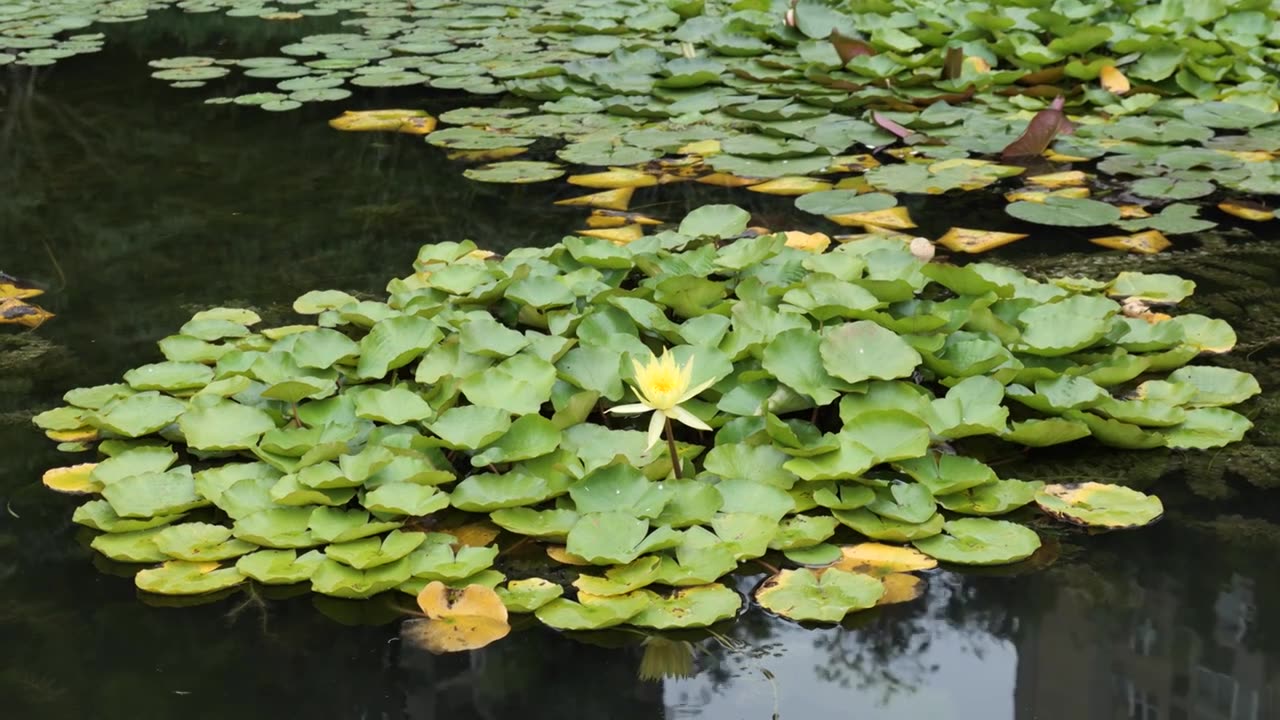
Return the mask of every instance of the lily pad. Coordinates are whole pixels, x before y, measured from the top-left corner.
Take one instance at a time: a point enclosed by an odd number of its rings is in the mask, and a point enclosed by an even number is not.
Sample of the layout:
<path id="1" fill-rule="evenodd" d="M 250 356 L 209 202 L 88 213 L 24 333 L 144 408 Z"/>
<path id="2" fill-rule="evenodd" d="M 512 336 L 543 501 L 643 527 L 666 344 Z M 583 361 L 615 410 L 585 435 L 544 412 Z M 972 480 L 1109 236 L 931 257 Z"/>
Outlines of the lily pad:
<path id="1" fill-rule="evenodd" d="M 1163 515 L 1164 509 L 1160 499 L 1123 486 L 1091 482 L 1045 486 L 1035 497 L 1036 503 L 1047 513 L 1056 518 L 1076 524 L 1109 529 L 1120 529 L 1140 527 L 1156 521 Z"/>
<path id="2" fill-rule="evenodd" d="M 945 562 L 966 565 L 995 565 L 1016 562 L 1031 556 L 1042 544 L 1035 531 L 1014 523 L 983 518 L 954 520 L 946 522 L 942 529 L 942 534 L 913 541 L 913 545 L 922 552 Z"/>

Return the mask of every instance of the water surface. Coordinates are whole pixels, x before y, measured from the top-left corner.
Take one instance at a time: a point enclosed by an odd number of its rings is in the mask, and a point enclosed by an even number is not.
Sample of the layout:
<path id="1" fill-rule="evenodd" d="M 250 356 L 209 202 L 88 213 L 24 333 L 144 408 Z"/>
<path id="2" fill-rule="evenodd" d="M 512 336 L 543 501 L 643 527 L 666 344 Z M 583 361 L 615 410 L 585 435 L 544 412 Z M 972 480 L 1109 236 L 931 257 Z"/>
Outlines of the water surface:
<path id="1" fill-rule="evenodd" d="M 0 268 L 50 288 L 38 301 L 59 316 L 34 333 L 0 332 L 0 625 L 0 692 L 8 717 L 21 718 L 648 718 L 826 718 L 1045 720 L 1095 718 L 1251 720 L 1280 717 L 1280 615 L 1280 578 L 1272 568 L 1280 546 L 1280 498 L 1256 487 L 1280 484 L 1280 418 L 1274 402 L 1257 398 L 1243 409 L 1258 424 L 1245 444 L 1207 453 L 1114 453 L 1086 446 L 1010 460 L 1001 474 L 1063 481 L 1100 473 L 1160 494 L 1169 510 L 1164 521 L 1144 531 L 1100 536 L 1059 533 L 1059 560 L 1049 569 L 1016 575 L 932 573 L 924 600 L 853 616 L 842 627 L 808 628 L 753 610 L 712 637 L 691 634 L 692 678 L 642 681 L 643 637 L 630 632 L 563 634 L 528 623 L 502 642 L 471 654 L 435 657 L 399 643 L 394 617 L 383 605 L 241 592 L 199 607 L 159 607 L 87 547 L 90 532 L 69 523 L 76 499 L 48 493 L 38 482 L 44 469 L 76 461 L 58 453 L 27 421 L 69 388 L 115 381 L 125 369 L 158 357 L 154 343 L 204 306 L 244 305 L 281 319 L 293 297 L 313 287 L 379 293 L 388 278 L 405 273 L 420 244 L 469 238 L 493 250 L 553 242 L 580 224 L 581 212 L 550 205 L 573 192 L 559 185 L 493 186 L 465 181 L 456 165 L 415 137 L 332 132 L 323 122 L 341 109 L 411 104 L 438 110 L 463 101 L 459 97 L 369 93 L 344 104 L 275 115 L 250 108 L 204 106 L 202 90 L 178 91 L 149 79 L 145 59 L 180 54 L 249 55 L 328 27 L 225 20 L 164 13 L 141 24 L 111 27 L 107 52 L 40 70 L 0 68 Z M 1182 240 L 1179 252 L 1155 260 L 1069 253 L 1079 242 L 1062 235 L 1006 255 L 1043 269 L 1082 268 L 1104 274 L 1124 266 L 1184 273 L 1201 283 L 1196 309 L 1233 320 L 1242 346 L 1227 362 L 1276 387 L 1280 328 L 1280 258 L 1274 239 L 1230 236 Z M 774 228 L 801 221 L 785 200 L 691 185 L 665 189 L 649 213 L 676 218 L 691 204 L 716 201 L 744 204 Z M 934 236 L 966 211 L 980 227 L 993 211 L 968 201 L 931 201 L 912 210 Z M 735 581 L 746 592 L 764 575 L 742 574 Z"/>

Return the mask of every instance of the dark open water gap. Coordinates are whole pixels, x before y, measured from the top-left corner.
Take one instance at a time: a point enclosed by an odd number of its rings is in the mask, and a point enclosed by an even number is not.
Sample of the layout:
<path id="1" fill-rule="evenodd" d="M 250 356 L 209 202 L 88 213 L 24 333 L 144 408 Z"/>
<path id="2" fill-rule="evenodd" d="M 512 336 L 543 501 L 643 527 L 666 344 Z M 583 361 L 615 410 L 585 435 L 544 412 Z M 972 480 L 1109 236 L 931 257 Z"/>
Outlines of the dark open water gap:
<path id="1" fill-rule="evenodd" d="M 1016 467 L 1028 479 L 1080 471 L 1130 478 L 1164 499 L 1169 515 L 1153 528 L 1129 534 L 1063 536 L 1058 563 L 1043 571 L 1014 576 L 934 573 L 924 600 L 852 616 L 842 628 L 807 629 L 754 610 L 723 630 L 727 641 L 696 639 L 695 677 L 650 683 L 637 678 L 644 650 L 632 633 L 560 634 L 532 624 L 479 652 L 438 658 L 401 645 L 380 607 L 310 597 L 276 598 L 241 593 L 198 608 L 153 607 L 87 547 L 88 533 L 69 523 L 76 499 L 48 493 L 38 482 L 43 469 L 69 462 L 27 422 L 71 387 L 115 381 L 125 369 L 158 355 L 153 344 L 203 306 L 248 305 L 271 317 L 307 289 L 333 287 L 378 294 L 389 277 L 404 273 L 421 243 L 470 238 L 494 250 L 552 241 L 579 225 L 581 213 L 549 204 L 572 193 L 562 185 L 494 186 L 465 181 L 456 165 L 414 137 L 332 132 L 323 122 L 341 109 L 410 104 L 438 111 L 464 99 L 377 93 L 285 114 L 201 103 L 208 90 L 177 91 L 149 78 L 145 60 L 179 54 L 250 55 L 328 26 L 245 21 L 208 31 L 205 17 L 163 13 L 143 23 L 109 28 L 108 51 L 43 69 L 0 67 L 0 268 L 50 288 L 38 302 L 59 315 L 35 333 L 0 332 L 0 701 L 11 718 L 498 718 L 769 718 L 865 717 L 1014 720 L 1258 720 L 1280 717 L 1280 501 L 1254 486 L 1280 484 L 1280 409 L 1265 397 L 1243 407 L 1257 425 L 1243 444 L 1212 453 L 1042 453 Z M 1154 259 L 1048 255 L 1065 247 L 1043 242 L 1005 255 L 1046 269 L 1066 264 L 1105 273 L 1126 267 L 1181 272 L 1201 283 L 1196 308 L 1232 320 L 1242 345 L 1228 362 L 1276 388 L 1280 302 L 1280 237 L 1180 241 L 1181 252 Z M 714 201 L 741 203 L 776 228 L 795 219 L 787 199 L 676 185 L 650 213 L 676 219 L 688 205 Z M 957 218 L 940 200 L 912 210 L 932 236 Z M 979 203 L 968 209 L 977 224 L 1000 213 Z M 744 592 L 761 576 L 739 577 Z"/>

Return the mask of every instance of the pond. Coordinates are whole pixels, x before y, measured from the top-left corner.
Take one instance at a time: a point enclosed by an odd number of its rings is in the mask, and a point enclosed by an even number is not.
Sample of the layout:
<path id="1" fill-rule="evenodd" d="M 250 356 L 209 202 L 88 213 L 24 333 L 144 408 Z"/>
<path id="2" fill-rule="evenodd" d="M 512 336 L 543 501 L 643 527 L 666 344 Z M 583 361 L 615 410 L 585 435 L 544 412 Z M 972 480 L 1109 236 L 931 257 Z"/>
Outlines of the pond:
<path id="1" fill-rule="evenodd" d="M 1167 516 L 1142 532 L 1062 535 L 1055 564 L 1024 574 L 933 571 L 919 601 L 851 615 L 842 626 L 805 627 L 755 609 L 717 630 L 653 642 L 629 632 L 559 633 L 534 623 L 516 624 L 510 637 L 478 651 L 436 657 L 399 641 L 396 615 L 381 604 L 245 591 L 193 608 L 139 594 L 128 577 L 88 548 L 89 532 L 69 521 L 77 500 L 46 491 L 40 473 L 67 462 L 28 422 L 70 388 L 110 382 L 156 353 L 154 344 L 202 307 L 243 305 L 280 319 L 295 296 L 315 287 L 374 294 L 427 243 L 470 238 L 498 252 L 556 240 L 580 226 L 582 213 L 550 204 L 573 193 L 559 185 L 489 185 L 463 180 L 460 167 L 417 137 L 333 132 L 333 104 L 279 114 L 234 106 L 215 107 L 149 78 L 145 59 L 172 55 L 264 52 L 325 26 L 254 23 L 255 30 L 222 36 L 192 17 L 166 11 L 142 23 L 111 27 L 106 51 L 46 68 L 0 67 L 0 261 L 4 270 L 49 288 L 38 302 L 58 316 L 35 331 L 0 333 L 0 629 L 0 690 L 14 718 L 173 718 L 418 718 L 451 717 L 786 718 L 882 715 L 896 719 L 1280 718 L 1280 621 L 1280 582 L 1272 564 L 1280 547 L 1280 497 L 1263 490 L 1280 484 L 1280 411 L 1266 396 L 1243 407 L 1256 425 L 1242 444 L 1207 452 L 1063 450 L 1010 461 L 1022 477 L 1041 479 L 1123 478 L 1163 498 Z M 1232 321 L 1241 338 L 1230 365 L 1254 373 L 1265 388 L 1280 383 L 1280 257 L 1273 232 L 1197 237 L 1152 260 L 1090 252 L 1072 235 L 1012 249 L 998 258 L 1037 269 L 1172 271 L 1198 281 L 1195 309 Z M 671 219 L 705 202 L 735 202 L 772 227 L 802 226 L 788 199 L 679 184 L 643 211 Z M 367 89 L 341 105 L 346 109 L 420 105 L 434 112 L 460 103 L 464 97 Z M 988 213 L 981 203 L 932 200 L 912 210 L 932 238 L 958 219 Z M 731 579 L 744 592 L 764 578 L 764 571 Z"/>

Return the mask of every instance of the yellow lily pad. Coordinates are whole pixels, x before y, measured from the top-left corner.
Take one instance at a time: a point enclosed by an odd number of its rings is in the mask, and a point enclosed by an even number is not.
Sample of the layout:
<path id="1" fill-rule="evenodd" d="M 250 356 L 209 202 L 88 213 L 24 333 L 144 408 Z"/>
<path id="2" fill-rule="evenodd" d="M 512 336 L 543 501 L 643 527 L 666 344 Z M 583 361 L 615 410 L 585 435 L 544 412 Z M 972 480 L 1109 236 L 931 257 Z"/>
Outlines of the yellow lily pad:
<path id="1" fill-rule="evenodd" d="M 911 219 L 907 207 L 897 206 L 888 209 L 866 212 L 831 215 L 825 217 L 843 226 L 862 226 L 868 230 L 881 229 L 903 230 L 918 227 Z"/>
<path id="2" fill-rule="evenodd" d="M 618 245 L 626 245 L 639 239 L 644 236 L 643 226 L 639 224 L 631 224 L 613 228 L 590 229 L 576 231 L 579 235 L 606 240 Z"/>
<path id="3" fill-rule="evenodd" d="M 1130 81 L 1122 72 L 1112 65 L 1108 65 L 1101 68 L 1099 75 L 1099 80 L 1102 87 L 1109 92 L 1119 95 L 1123 95 L 1129 92 L 1131 88 Z"/>
<path id="4" fill-rule="evenodd" d="M 5 298 L 0 300 L 0 324 L 16 324 L 31 328 L 37 328 L 50 318 L 54 317 L 54 314 L 37 306 L 28 304 L 16 298 Z"/>
<path id="5" fill-rule="evenodd" d="M 765 182 L 764 178 L 750 178 L 737 176 L 726 173 L 712 173 L 695 179 L 696 182 L 726 188 L 747 187 Z"/>
<path id="6" fill-rule="evenodd" d="M 1247 220 L 1260 222 L 1275 219 L 1275 211 L 1253 204 L 1247 204 L 1235 201 L 1223 201 L 1216 206 L 1224 212 L 1235 217 Z"/>
<path id="7" fill-rule="evenodd" d="M 925 583 L 923 579 L 917 576 L 904 573 L 891 573 L 880 578 L 885 591 L 875 605 L 882 606 L 913 601 L 923 594 L 925 587 Z"/>
<path id="8" fill-rule="evenodd" d="M 1155 254 L 1171 246 L 1170 242 L 1159 230 L 1149 230 L 1129 235 L 1109 236 L 1090 239 L 1090 242 L 1108 248 L 1146 254 Z"/>
<path id="9" fill-rule="evenodd" d="M 431 619 L 466 616 L 483 617 L 500 621 L 506 623 L 508 616 L 508 612 L 500 597 L 493 589 L 480 585 L 469 585 L 461 589 L 453 589 L 438 581 L 432 581 L 425 586 L 417 597 L 418 605 L 426 616 Z"/>
<path id="10" fill-rule="evenodd" d="M 619 211 L 623 211 L 628 208 L 634 192 L 635 187 L 623 187 L 557 201 L 553 204 L 560 206 L 582 206 Z"/>
<path id="11" fill-rule="evenodd" d="M 748 186 L 749 191 L 782 196 L 797 196 L 817 192 L 829 190 L 833 187 L 831 183 L 804 176 L 785 176 L 761 183 Z"/>
<path id="12" fill-rule="evenodd" d="M 646 187 L 658 185 L 658 178 L 640 170 L 629 168 L 611 168 L 607 171 L 580 175 L 574 175 L 567 178 L 567 183 L 584 187 L 604 189 L 612 189 Z"/>
<path id="13" fill-rule="evenodd" d="M 0 298 L 28 299 L 43 294 L 43 290 L 11 276 L 0 272 Z"/>
<path id="14" fill-rule="evenodd" d="M 358 132 L 397 132 L 415 135 L 426 135 L 435 130 L 437 123 L 436 119 L 424 110 L 387 109 L 385 110 L 345 111 L 342 115 L 329 121 L 329 125 L 336 130 Z"/>
<path id="15" fill-rule="evenodd" d="M 832 566 L 840 569 L 883 577 L 898 573 L 931 569 L 937 567 L 937 560 L 911 548 L 872 542 L 865 542 L 854 545 L 841 547 L 842 557 Z"/>
<path id="16" fill-rule="evenodd" d="M 1143 206 L 1130 204 L 1117 206 L 1121 213 L 1121 219 L 1130 219 L 1147 218 L 1151 217 L 1151 213 L 1146 210 Z"/>
<path id="17" fill-rule="evenodd" d="M 1088 177 L 1083 171 L 1067 171 L 1026 177 L 1027 182 L 1043 187 L 1054 188 L 1074 187 L 1084 185 L 1087 181 Z"/>
<path id="18" fill-rule="evenodd" d="M 47 438 L 56 442 L 86 442 L 97 440 L 100 436 L 98 429 L 91 427 L 84 427 L 79 429 L 69 430 L 54 430 L 45 432 Z"/>
<path id="19" fill-rule="evenodd" d="M 987 251 L 1027 237 L 1025 233 L 1010 233 L 952 227 L 936 242 L 955 252 L 977 253 Z"/>
<path id="20" fill-rule="evenodd" d="M 86 463 L 66 467 L 54 468 L 46 471 L 42 477 L 43 484 L 53 490 L 64 493 L 77 494 L 99 493 L 104 488 L 102 484 L 91 479 L 90 475 L 98 463 Z"/>
<path id="21" fill-rule="evenodd" d="M 786 238 L 785 246 L 814 253 L 820 253 L 826 250 L 831 243 L 831 239 L 828 235 L 819 232 L 811 233 L 805 233 L 797 231 L 788 231 L 784 233 Z"/>
<path id="22" fill-rule="evenodd" d="M 587 560 L 577 555 L 568 552 L 564 546 L 556 545 L 546 547 L 546 554 L 552 559 L 563 564 L 578 566 L 585 566 L 592 565 Z"/>
<path id="23" fill-rule="evenodd" d="M 1058 152 L 1052 149 L 1048 149 L 1041 155 L 1051 162 L 1058 163 L 1067 163 L 1086 162 L 1090 159 L 1086 157 L 1065 154 Z"/>
<path id="24" fill-rule="evenodd" d="M 1164 509 L 1159 498 L 1122 486 L 1093 482 L 1047 485 L 1036 495 L 1036 503 L 1047 513 L 1056 518 L 1076 524 L 1108 529 L 1123 529 L 1140 527 L 1153 523 L 1163 515 Z"/>
<path id="25" fill-rule="evenodd" d="M 439 530 L 439 532 L 450 534 L 457 538 L 456 545 L 471 547 L 485 547 L 494 541 L 501 531 L 497 526 L 487 522 L 476 522 L 453 528 Z"/>
<path id="26" fill-rule="evenodd" d="M 435 654 L 474 650 L 488 645 L 508 635 L 511 627 L 506 621 L 482 616 L 451 616 L 442 618 L 406 621 L 401 629 L 402 640 L 424 648 Z"/>

